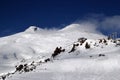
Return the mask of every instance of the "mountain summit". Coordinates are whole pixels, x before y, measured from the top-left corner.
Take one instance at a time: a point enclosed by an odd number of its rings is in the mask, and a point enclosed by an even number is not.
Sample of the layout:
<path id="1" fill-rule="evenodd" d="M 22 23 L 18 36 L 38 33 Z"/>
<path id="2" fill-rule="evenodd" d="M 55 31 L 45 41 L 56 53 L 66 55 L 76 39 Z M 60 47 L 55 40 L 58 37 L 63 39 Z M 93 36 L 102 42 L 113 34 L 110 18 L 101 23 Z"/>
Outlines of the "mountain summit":
<path id="1" fill-rule="evenodd" d="M 95 28 L 96 25 L 91 23 L 84 23 L 80 24 L 76 23 L 72 23 L 74 24 L 71 24 L 62 29 L 61 31 L 79 31 L 84 32 L 95 33 L 99 34 L 98 33 L 100 34 L 100 32 L 96 30 L 96 26 Z"/>
<path id="2" fill-rule="evenodd" d="M 28 29 L 23 32 L 6 37 L 0 38 L 0 79 L 3 80 L 21 80 L 24 76 L 24 80 L 54 80 L 84 80 L 90 79 L 91 80 L 95 79 L 96 80 L 115 80 L 120 79 L 119 74 L 120 74 L 119 69 L 120 71 L 120 63 L 119 65 L 120 56 L 119 51 L 120 53 L 120 41 L 119 39 L 115 40 L 110 38 L 109 39 L 105 36 L 101 34 L 100 34 L 93 29 L 87 27 L 83 29 L 83 25 L 77 24 L 72 24 L 60 30 L 56 30 L 56 31 L 40 29 L 40 28 L 33 26 L 29 27 Z M 87 25 L 89 24 L 84 24 Z M 86 30 L 88 29 L 89 31 Z"/>
<path id="3" fill-rule="evenodd" d="M 36 32 L 41 30 L 43 30 L 38 27 L 34 26 L 30 26 L 29 28 L 24 31 L 27 32 Z"/>

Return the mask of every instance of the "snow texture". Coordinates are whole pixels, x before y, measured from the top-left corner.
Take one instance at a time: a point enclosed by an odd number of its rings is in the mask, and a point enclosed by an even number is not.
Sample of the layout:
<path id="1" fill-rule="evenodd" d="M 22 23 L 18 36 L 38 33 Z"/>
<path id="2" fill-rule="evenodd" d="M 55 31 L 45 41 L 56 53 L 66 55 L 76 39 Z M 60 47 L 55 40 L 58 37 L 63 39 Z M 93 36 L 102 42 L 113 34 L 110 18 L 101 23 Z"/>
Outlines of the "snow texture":
<path id="1" fill-rule="evenodd" d="M 94 29 L 90 30 L 83 29 L 82 30 L 80 26 L 84 26 L 86 25 L 72 24 L 60 30 L 47 30 L 41 29 L 35 26 L 32 26 L 23 32 L 9 36 L 0 38 L 0 80 L 4 80 L 3 78 L 5 75 L 5 80 L 118 80 L 120 79 L 119 73 L 120 75 L 120 45 L 116 45 L 120 43 L 118 39 L 116 43 L 113 39 L 108 40 L 107 37 L 98 32 Z M 13 72 L 16 71 L 15 66 L 21 65 L 19 64 L 27 64 L 27 67 L 32 68 L 34 68 L 34 70 L 27 72 Z M 55 48 L 61 46 L 64 50 L 65 48 L 65 52 L 62 52 L 53 58 L 51 58 L 51 56 L 54 52 Z M 70 51 L 73 47 L 73 43 L 79 45 L 74 47 L 75 50 L 71 52 Z M 86 40 L 82 43 L 78 40 L 81 38 L 86 38 Z M 87 42 L 90 47 L 88 48 L 85 47 L 85 46 Z M 47 59 L 50 58 L 50 61 L 46 62 L 45 60 Z M 6 76 L 9 72 L 10 76 Z"/>

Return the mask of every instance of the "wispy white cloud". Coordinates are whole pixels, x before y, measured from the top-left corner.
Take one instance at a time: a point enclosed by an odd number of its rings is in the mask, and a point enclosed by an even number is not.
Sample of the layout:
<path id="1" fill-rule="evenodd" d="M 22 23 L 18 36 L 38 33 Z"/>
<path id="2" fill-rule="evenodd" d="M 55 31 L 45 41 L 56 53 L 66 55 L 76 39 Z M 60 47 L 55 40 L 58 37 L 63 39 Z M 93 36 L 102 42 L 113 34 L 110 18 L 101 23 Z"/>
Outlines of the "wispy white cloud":
<path id="1" fill-rule="evenodd" d="M 120 15 L 110 16 L 106 16 L 103 14 L 98 15 L 100 14 L 93 14 L 88 16 L 87 16 L 80 20 L 76 21 L 69 25 L 64 27 L 65 28 L 60 29 L 56 27 L 55 27 L 51 29 L 46 29 L 48 28 L 42 29 L 40 29 L 40 33 L 41 32 L 45 34 L 52 33 L 56 33 L 58 31 L 64 31 L 62 30 L 67 31 L 77 31 L 75 30 L 79 31 L 83 31 L 95 33 L 100 34 L 102 33 L 107 35 L 114 32 L 118 32 L 119 34 L 120 30 Z"/>
<path id="2" fill-rule="evenodd" d="M 120 30 L 120 16 L 113 16 L 109 17 L 106 17 L 101 23 L 101 25 L 102 29 L 107 30 L 111 29 L 109 30 L 113 31 L 117 31 Z"/>
<path id="3" fill-rule="evenodd" d="M 73 23 L 80 24 L 87 24 L 87 26 L 85 26 L 81 27 L 89 30 L 89 28 L 91 32 L 92 30 L 96 32 L 100 32 L 99 31 L 105 34 L 105 33 L 108 34 L 106 33 L 118 32 L 119 34 L 120 30 L 120 15 L 108 16 L 106 16 L 103 14 L 98 15 L 100 14 L 94 14 L 90 15 L 86 17 L 85 17 L 81 20 L 75 22 Z"/>

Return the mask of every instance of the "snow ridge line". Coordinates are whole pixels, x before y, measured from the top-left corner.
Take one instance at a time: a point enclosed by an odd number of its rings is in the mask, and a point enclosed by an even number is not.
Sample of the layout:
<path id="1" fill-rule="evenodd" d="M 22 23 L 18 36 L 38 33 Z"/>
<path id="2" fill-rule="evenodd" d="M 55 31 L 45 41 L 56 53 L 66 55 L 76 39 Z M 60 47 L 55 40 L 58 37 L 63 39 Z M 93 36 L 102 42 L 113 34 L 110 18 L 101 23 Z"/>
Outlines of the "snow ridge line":
<path id="1" fill-rule="evenodd" d="M 6 78 L 11 76 L 17 73 L 21 74 L 25 72 L 29 72 L 35 70 L 33 69 L 37 69 L 35 68 L 41 64 L 48 63 L 46 62 L 51 61 L 51 63 L 54 59 L 54 56 L 53 58 L 52 54 L 50 58 L 46 58 L 43 60 L 38 61 L 40 62 L 36 62 L 34 61 L 29 64 L 21 64 L 15 67 L 16 69 L 14 72 L 8 73 L 5 74 L 0 76 L 0 78 L 1 80 L 5 80 Z M 73 43 L 73 47 L 74 49 L 77 45 L 78 47 L 77 42 L 80 42 L 78 41 Z M 84 41 L 83 37 L 82 40 L 82 44 L 87 40 Z M 106 56 L 103 54 L 99 54 L 99 56 Z M 71 43 L 70 45 L 72 45 Z M 80 46 L 80 43 L 79 44 Z M 73 52 L 74 52 L 74 51 L 73 50 Z M 68 53 L 69 53 L 69 52 L 68 51 Z M 58 55 L 58 54 L 57 53 L 57 55 Z"/>

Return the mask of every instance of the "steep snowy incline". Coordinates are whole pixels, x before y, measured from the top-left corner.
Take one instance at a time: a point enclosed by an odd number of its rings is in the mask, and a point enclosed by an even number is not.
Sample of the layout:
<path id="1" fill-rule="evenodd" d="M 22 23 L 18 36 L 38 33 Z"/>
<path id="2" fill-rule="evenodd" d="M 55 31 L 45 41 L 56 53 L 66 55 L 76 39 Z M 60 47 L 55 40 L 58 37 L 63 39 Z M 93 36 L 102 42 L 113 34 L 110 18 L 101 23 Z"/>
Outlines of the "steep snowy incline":
<path id="1" fill-rule="evenodd" d="M 46 63 L 42 63 L 39 65 L 37 67 L 34 71 L 26 73 L 22 73 L 22 74 L 17 73 L 11 77 L 6 78 L 6 80 L 35 80 L 56 80 L 119 80 L 120 78 L 119 73 L 120 75 L 120 45 L 116 46 L 116 43 L 114 43 L 114 40 L 110 39 L 112 40 L 103 39 L 99 40 L 91 39 L 87 39 L 82 45 L 81 42 L 76 42 L 73 44 L 79 44 L 73 52 L 69 53 L 72 47 L 72 45 L 68 46 L 70 47 L 65 48 L 66 50 L 65 52 L 61 53 L 54 58 L 55 59 Z M 87 42 L 90 46 L 91 47 L 87 48 L 85 46 Z"/>
<path id="2" fill-rule="evenodd" d="M 1 38 L 0 39 L 0 74 L 3 74 L 9 72 L 15 71 L 15 65 L 16 65 L 25 60 L 28 61 L 32 61 L 37 59 L 41 59 L 45 57 L 50 57 L 54 50 L 58 45 L 58 47 L 62 46 L 61 47 L 66 49 L 66 51 L 69 51 L 74 43 L 78 40 L 78 38 L 84 37 L 90 39 L 90 40 L 92 39 L 93 43 L 96 40 L 103 38 L 105 38 L 105 36 L 98 32 L 95 32 L 97 31 L 91 29 L 91 30 L 81 29 L 83 28 L 79 27 L 84 25 L 75 24 L 72 24 L 60 30 L 53 30 L 41 29 L 37 27 L 33 26 L 29 27 L 28 29 L 23 32 L 9 36 Z M 77 57 L 74 55 L 69 54 L 65 55 L 60 54 L 58 57 L 58 59 L 67 59 L 68 57 L 73 59 Z M 91 54 L 94 53 L 96 54 L 97 51 L 101 51 L 98 49 L 94 49 L 96 50 L 90 51 Z M 79 48 L 78 51 L 75 52 L 75 54 L 77 54 L 81 48 L 77 47 Z M 83 48 L 83 52 L 82 54 L 86 53 Z M 81 55 L 80 55 L 79 58 L 83 56 Z M 89 51 L 88 49 L 87 52 L 89 52 Z"/>
<path id="3" fill-rule="evenodd" d="M 36 56 L 42 57 L 45 56 L 50 56 L 53 52 L 54 49 L 58 46 L 66 47 L 66 46 L 71 44 L 80 37 L 93 38 L 100 38 L 105 36 L 97 34 L 96 34 L 89 32 L 85 32 L 81 30 L 78 30 L 78 26 L 74 25 L 70 25 L 73 27 L 67 27 L 67 28 L 64 32 L 63 28 L 62 30 L 46 30 L 38 28 L 39 27 L 32 26 L 23 32 L 13 35 L 1 38 L 0 39 L 0 69 L 0 73 L 2 73 L 7 70 L 12 70 L 13 66 L 15 66 L 15 64 L 21 60 L 25 59 L 29 59 Z M 3 68 L 6 67 L 6 69 Z M 73 31 L 70 31 L 71 30 Z"/>

